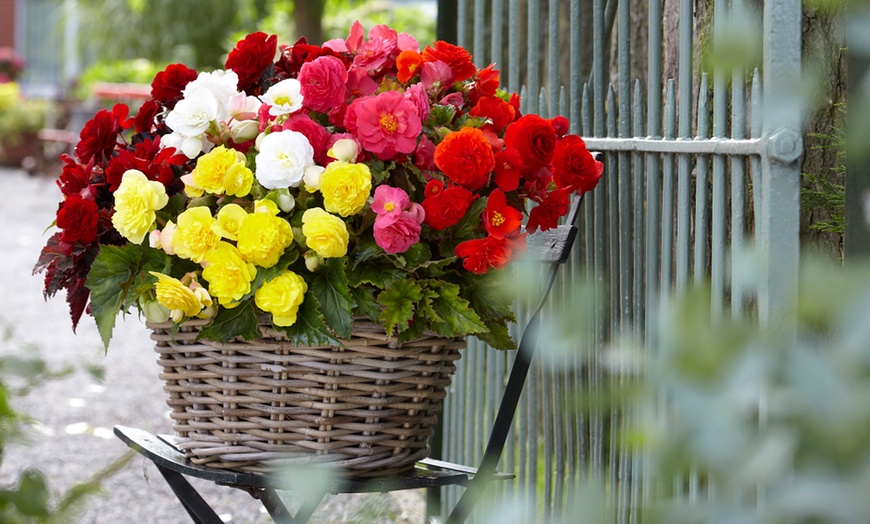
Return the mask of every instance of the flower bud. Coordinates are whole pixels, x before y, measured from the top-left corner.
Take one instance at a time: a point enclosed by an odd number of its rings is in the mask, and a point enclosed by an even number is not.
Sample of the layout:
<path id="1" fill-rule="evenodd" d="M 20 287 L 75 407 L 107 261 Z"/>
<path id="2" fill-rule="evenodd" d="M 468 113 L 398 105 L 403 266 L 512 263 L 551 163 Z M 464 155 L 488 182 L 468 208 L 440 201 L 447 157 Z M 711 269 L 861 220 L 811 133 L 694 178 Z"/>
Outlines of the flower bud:
<path id="1" fill-rule="evenodd" d="M 295 198 L 290 194 L 288 189 L 282 188 L 276 194 L 278 207 L 284 212 L 287 213 L 291 211 L 295 208 Z"/>
<path id="2" fill-rule="evenodd" d="M 203 319 L 208 319 L 214 317 L 217 311 L 217 306 L 211 305 L 202 310 L 196 317 Z"/>
<path id="3" fill-rule="evenodd" d="M 242 121 L 234 121 L 230 126 L 230 135 L 233 141 L 237 143 L 250 141 L 258 137 L 259 131 L 259 125 L 257 121 L 253 120 L 246 120 Z"/>
<path id="4" fill-rule="evenodd" d="M 140 310 L 144 315 L 148 322 L 157 323 L 163 323 L 170 319 L 170 310 L 155 300 L 149 300 L 142 297 L 139 301 Z"/>
<path id="5" fill-rule="evenodd" d="M 305 253 L 304 258 L 306 267 L 309 271 L 314 272 L 324 261 L 323 257 L 314 251 L 310 250 Z"/>

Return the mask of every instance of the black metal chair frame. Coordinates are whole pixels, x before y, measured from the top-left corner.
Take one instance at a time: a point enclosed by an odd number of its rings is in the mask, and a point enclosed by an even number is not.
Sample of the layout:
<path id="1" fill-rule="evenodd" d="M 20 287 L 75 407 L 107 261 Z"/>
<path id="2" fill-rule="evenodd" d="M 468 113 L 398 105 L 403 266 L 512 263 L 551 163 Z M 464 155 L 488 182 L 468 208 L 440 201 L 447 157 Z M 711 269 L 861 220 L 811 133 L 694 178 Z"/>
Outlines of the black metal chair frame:
<path id="1" fill-rule="evenodd" d="M 190 476 L 241 489 L 260 500 L 274 521 L 283 524 L 307 522 L 327 493 L 368 493 L 424 488 L 438 488 L 449 485 L 461 485 L 467 487 L 447 519 L 448 524 L 463 524 L 480 499 L 490 481 L 508 479 L 515 476 L 495 471 L 502 454 L 537 346 L 541 311 L 549 296 L 560 266 L 568 260 L 577 232 L 582 196 L 572 203 L 566 224 L 529 236 L 529 259 L 551 265 L 544 286 L 543 297 L 524 330 L 482 460 L 478 469 L 428 458 L 418 462 L 414 470 L 404 474 L 364 479 L 344 479 L 336 481 L 316 500 L 306 500 L 292 517 L 275 490 L 288 489 L 277 480 L 265 475 L 211 469 L 191 464 L 173 444 L 173 437 L 153 435 L 138 429 L 116 426 L 113 431 L 122 441 L 154 463 L 196 524 L 218 524 L 222 521 L 184 476 Z"/>

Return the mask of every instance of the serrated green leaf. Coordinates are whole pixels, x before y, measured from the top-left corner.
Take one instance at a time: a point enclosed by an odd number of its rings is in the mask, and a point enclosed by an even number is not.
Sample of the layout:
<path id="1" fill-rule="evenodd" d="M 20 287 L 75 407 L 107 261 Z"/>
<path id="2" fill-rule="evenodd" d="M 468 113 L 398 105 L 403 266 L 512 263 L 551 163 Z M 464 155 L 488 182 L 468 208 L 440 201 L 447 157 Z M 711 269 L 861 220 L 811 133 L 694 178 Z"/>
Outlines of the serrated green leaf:
<path id="1" fill-rule="evenodd" d="M 291 342 L 299 346 L 342 345 L 327 329 L 324 318 L 321 312 L 322 308 L 316 297 L 310 292 L 305 295 L 304 300 L 297 313 L 297 321 L 290 327 L 276 327 L 276 329 L 286 334 Z"/>
<path id="2" fill-rule="evenodd" d="M 432 256 L 431 250 L 427 244 L 419 242 L 414 244 L 403 254 L 405 259 L 405 266 L 411 270 L 421 266 L 427 262 L 431 262 Z"/>
<path id="3" fill-rule="evenodd" d="M 488 321 L 487 324 L 490 331 L 482 333 L 476 333 L 475 336 L 493 348 L 501 350 L 513 350 L 517 348 L 516 344 L 509 332 L 504 320 L 500 323 L 495 321 Z"/>
<path id="4" fill-rule="evenodd" d="M 212 321 L 203 328 L 198 337 L 202 339 L 217 341 L 224 343 L 237 336 L 249 340 L 257 338 L 261 335 L 258 326 L 258 314 L 254 306 L 253 300 L 247 300 L 232 309 L 221 307 Z"/>
<path id="5" fill-rule="evenodd" d="M 385 253 L 381 247 L 377 245 L 373 238 L 368 238 L 359 242 L 354 250 L 354 255 L 353 268 L 356 268 L 365 263 L 375 258 L 385 256 Z"/>
<path id="6" fill-rule="evenodd" d="M 374 289 L 368 286 L 351 287 L 350 290 L 352 298 L 356 305 L 353 311 L 353 315 L 366 317 L 375 321 L 379 318 L 381 312 L 381 308 L 374 296 Z"/>
<path id="7" fill-rule="evenodd" d="M 331 259 L 317 269 L 309 284 L 309 289 L 321 305 L 326 324 L 338 337 L 347 339 L 351 337 L 352 311 L 354 305 L 348 285 L 344 261 L 337 259 Z"/>
<path id="8" fill-rule="evenodd" d="M 471 306 L 484 321 L 505 319 L 511 321 L 516 321 L 511 307 L 517 293 L 508 291 L 517 287 L 504 282 L 506 278 L 511 278 L 513 274 L 502 271 L 491 271 L 485 275 L 475 275 L 468 273 L 461 279 L 459 284 L 462 291 L 461 295 L 468 300 Z"/>
<path id="9" fill-rule="evenodd" d="M 394 267 L 392 263 L 388 262 L 382 263 L 373 261 L 348 273 L 348 284 L 352 287 L 356 287 L 366 284 L 370 284 L 381 289 L 385 289 L 402 280 L 408 276 L 407 273 Z"/>
<path id="10" fill-rule="evenodd" d="M 443 321 L 431 324 L 431 328 L 440 335 L 447 337 L 464 336 L 469 334 L 484 333 L 488 331 L 487 327 L 465 299 L 459 296 L 459 285 L 437 280 L 426 280 L 423 285 L 435 292 L 432 302 L 432 307 L 435 312 Z"/>
<path id="11" fill-rule="evenodd" d="M 101 247 L 88 275 L 86 286 L 91 291 L 91 313 L 94 317 L 105 348 L 108 349 L 116 319 L 121 310 L 138 300 L 137 290 L 146 289 L 138 285 L 149 271 L 162 271 L 166 266 L 166 257 L 162 252 L 129 243 L 123 246 L 115 246 L 105 245 Z"/>
<path id="12" fill-rule="evenodd" d="M 400 280 L 388 289 L 381 292 L 378 296 L 378 301 L 384 308 L 380 316 L 381 323 L 386 329 L 388 333 L 396 332 L 400 333 L 408 328 L 408 323 L 414 319 L 415 305 L 422 297 L 422 289 L 417 283 L 411 280 Z"/>

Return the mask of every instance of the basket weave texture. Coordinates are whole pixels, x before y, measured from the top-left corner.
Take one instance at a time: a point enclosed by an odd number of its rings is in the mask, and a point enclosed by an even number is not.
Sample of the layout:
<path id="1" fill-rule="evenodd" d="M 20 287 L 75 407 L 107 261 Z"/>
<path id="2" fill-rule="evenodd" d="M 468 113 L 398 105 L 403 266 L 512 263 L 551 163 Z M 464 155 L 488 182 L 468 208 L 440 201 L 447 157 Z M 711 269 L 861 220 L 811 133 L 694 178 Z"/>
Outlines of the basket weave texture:
<path id="1" fill-rule="evenodd" d="M 446 339 L 433 335 L 399 345 L 378 326 L 368 321 L 354 321 L 352 337 L 341 346 L 297 347 L 267 322 L 261 322 L 262 339 L 222 343 L 196 339 L 205 320 L 189 320 L 173 333 L 171 323 L 148 324 L 155 342 L 174 429 L 181 438 L 179 445 L 193 463 L 223 469 L 264 473 L 297 463 L 328 462 L 341 467 L 349 478 L 389 474 L 407 470 L 429 453 L 428 440 L 465 341 L 458 339 Z"/>

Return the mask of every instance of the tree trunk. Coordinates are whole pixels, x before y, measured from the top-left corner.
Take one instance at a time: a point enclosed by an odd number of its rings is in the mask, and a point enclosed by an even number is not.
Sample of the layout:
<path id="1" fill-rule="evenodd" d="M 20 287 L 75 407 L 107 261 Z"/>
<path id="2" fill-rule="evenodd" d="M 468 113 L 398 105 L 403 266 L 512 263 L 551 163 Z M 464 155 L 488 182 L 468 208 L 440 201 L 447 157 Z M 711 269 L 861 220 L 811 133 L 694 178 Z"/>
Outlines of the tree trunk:
<path id="1" fill-rule="evenodd" d="M 301 37 L 304 36 L 310 44 L 318 45 L 322 44 L 324 40 L 323 36 L 322 19 L 326 0 L 306 0 L 294 2 L 294 19 L 297 35 Z"/>

